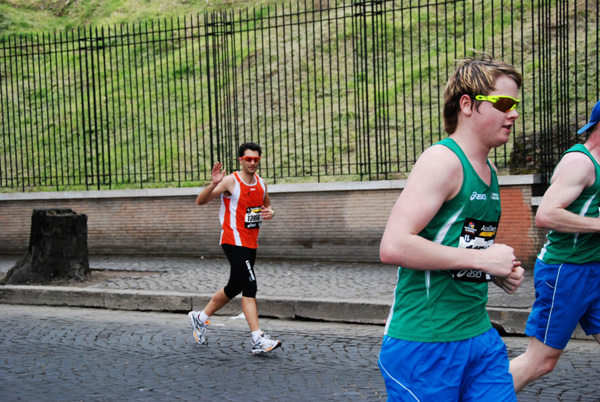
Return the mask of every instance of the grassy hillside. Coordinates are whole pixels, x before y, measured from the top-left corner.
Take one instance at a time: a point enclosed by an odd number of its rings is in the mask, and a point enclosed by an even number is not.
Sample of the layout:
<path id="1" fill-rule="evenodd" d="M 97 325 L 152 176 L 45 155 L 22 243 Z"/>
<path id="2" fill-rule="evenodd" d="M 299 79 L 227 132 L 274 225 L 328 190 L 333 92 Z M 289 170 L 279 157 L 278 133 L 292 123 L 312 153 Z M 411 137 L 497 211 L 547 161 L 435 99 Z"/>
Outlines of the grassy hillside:
<path id="1" fill-rule="evenodd" d="M 116 25 L 150 19 L 175 17 L 224 9 L 245 8 L 252 5 L 262 5 L 279 3 L 283 1 L 269 0 L 0 0 L 0 35 L 28 33 L 51 32 L 71 29 L 81 26 L 99 26 Z"/>
<path id="2" fill-rule="evenodd" d="M 569 25 L 555 23 L 556 12 L 547 5 L 540 11 L 538 3 L 436 2 L 422 6 L 422 0 L 383 3 L 394 10 L 364 18 L 349 0 L 346 9 L 334 7 L 334 0 L 298 0 L 291 8 L 297 10 L 274 21 L 269 7 L 233 23 L 231 36 L 205 35 L 200 27 L 178 19 L 217 10 L 267 6 L 291 1 L 123 0 L 0 0 L 0 35 L 34 33 L 6 40 L 6 81 L 0 88 L 0 111 L 5 111 L 6 144 L 0 142 L 0 173 L 0 187 L 46 188 L 73 189 L 79 178 L 91 179 L 111 188 L 135 186 L 198 185 L 209 177 L 213 158 L 231 154 L 239 140 L 254 139 L 268 147 L 261 173 L 273 182 L 361 180 L 367 168 L 375 179 L 404 178 L 422 149 L 445 135 L 440 118 L 443 88 L 456 59 L 474 50 L 487 52 L 516 65 L 525 75 L 519 121 L 512 141 L 492 154 L 503 174 L 517 161 L 517 167 L 539 168 L 539 135 L 563 133 L 587 118 L 587 104 L 598 80 L 598 64 L 588 63 L 585 72 L 580 68 L 585 48 L 595 49 L 594 13 L 582 14 L 579 2 L 568 18 Z M 541 44 L 554 46 L 554 32 L 565 31 L 569 50 L 560 54 L 546 53 L 543 60 L 536 53 L 549 51 L 536 42 L 542 29 L 556 28 Z M 80 44 L 80 27 L 102 27 L 104 38 Z M 60 51 L 36 52 L 58 38 L 50 32 L 59 32 Z M 557 101 L 544 105 L 541 95 L 550 92 Z M 235 158 L 231 158 L 226 170 L 235 169 Z M 216 117 L 234 127 L 216 125 Z M 219 110 L 209 102 L 217 99 Z M 170 25 L 184 24 L 172 31 Z M 587 60 L 598 55 L 592 51 Z"/>

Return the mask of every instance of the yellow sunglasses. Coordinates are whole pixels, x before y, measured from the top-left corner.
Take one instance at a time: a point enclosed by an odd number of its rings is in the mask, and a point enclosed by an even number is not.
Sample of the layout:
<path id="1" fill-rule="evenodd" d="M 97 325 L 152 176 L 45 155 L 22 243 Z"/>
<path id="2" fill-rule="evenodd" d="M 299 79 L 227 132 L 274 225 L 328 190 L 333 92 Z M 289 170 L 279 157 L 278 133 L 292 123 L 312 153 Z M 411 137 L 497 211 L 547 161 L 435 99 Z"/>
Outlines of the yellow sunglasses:
<path id="1" fill-rule="evenodd" d="M 507 111 L 515 110 L 520 101 L 509 96 L 492 96 L 476 95 L 474 100 L 483 101 L 488 101 L 492 103 L 494 108 L 504 113 L 509 112 Z"/>

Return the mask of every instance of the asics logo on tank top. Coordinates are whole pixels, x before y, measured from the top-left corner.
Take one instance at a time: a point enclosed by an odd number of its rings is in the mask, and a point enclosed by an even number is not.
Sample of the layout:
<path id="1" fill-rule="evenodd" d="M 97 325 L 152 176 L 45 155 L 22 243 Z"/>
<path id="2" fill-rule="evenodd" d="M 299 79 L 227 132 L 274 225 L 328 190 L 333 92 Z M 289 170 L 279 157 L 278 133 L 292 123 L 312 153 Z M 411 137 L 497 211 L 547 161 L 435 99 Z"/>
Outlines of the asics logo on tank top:
<path id="1" fill-rule="evenodd" d="M 479 201 L 479 200 L 483 201 L 487 200 L 487 195 L 485 194 L 480 194 L 475 191 L 471 194 L 470 199 L 472 201 Z M 499 194 L 497 193 L 492 193 L 491 196 L 492 200 L 500 200 Z"/>
<path id="2" fill-rule="evenodd" d="M 486 273 L 476 270 L 467 269 L 463 270 L 459 270 L 449 271 L 450 273 L 456 281 L 463 282 L 480 283 L 489 282 L 493 280 L 492 276 Z"/>
<path id="3" fill-rule="evenodd" d="M 472 201 L 477 200 L 486 200 L 487 198 L 486 194 L 482 194 L 475 192 L 473 192 L 470 197 L 471 202 Z"/>

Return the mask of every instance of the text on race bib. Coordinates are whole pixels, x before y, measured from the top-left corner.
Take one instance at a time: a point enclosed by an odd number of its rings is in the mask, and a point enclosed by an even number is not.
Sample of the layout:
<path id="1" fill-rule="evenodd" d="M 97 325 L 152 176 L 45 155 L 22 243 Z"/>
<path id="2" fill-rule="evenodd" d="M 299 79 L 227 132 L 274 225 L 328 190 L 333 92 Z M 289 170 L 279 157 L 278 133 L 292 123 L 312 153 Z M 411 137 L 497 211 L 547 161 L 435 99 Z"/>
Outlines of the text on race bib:
<path id="1" fill-rule="evenodd" d="M 261 217 L 262 209 L 262 205 L 257 207 L 247 207 L 246 211 L 245 220 L 245 228 L 252 229 L 256 229 L 260 228 L 261 223 L 262 219 Z"/>

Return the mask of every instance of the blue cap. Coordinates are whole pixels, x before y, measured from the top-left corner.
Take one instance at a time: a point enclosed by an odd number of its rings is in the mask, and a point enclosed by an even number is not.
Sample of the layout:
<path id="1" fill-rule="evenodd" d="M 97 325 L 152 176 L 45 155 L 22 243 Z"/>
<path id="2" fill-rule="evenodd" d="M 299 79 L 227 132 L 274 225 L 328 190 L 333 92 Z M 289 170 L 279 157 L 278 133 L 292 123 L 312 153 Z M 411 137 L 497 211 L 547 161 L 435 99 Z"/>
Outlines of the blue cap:
<path id="1" fill-rule="evenodd" d="M 593 126 L 599 122 L 600 122 L 600 101 L 598 101 L 593 108 L 591 113 L 589 122 L 578 131 L 577 130 L 577 134 L 581 134 L 587 131 Z"/>

